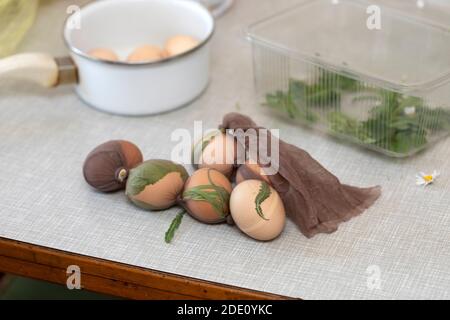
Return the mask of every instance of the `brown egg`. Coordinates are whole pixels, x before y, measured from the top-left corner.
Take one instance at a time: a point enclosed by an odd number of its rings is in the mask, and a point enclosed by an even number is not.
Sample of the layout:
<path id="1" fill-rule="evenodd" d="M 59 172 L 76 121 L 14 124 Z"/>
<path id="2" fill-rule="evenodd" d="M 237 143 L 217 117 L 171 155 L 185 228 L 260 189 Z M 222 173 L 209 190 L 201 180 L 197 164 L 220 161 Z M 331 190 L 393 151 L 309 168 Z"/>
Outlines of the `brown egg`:
<path id="1" fill-rule="evenodd" d="M 234 171 L 234 165 L 236 162 L 236 141 L 232 136 L 225 134 L 219 132 L 206 137 L 194 147 L 194 153 L 199 154 L 198 161 L 198 168 L 208 168 L 216 170 L 228 177 L 230 177 Z"/>
<path id="2" fill-rule="evenodd" d="M 183 193 L 184 206 L 191 216 L 204 223 L 213 224 L 224 222 L 229 214 L 229 199 L 232 189 L 230 181 L 222 174 L 216 170 L 204 168 L 197 171 L 190 177 L 186 183 Z"/>
<path id="3" fill-rule="evenodd" d="M 104 48 L 97 48 L 88 52 L 89 55 L 98 59 L 109 61 L 118 61 L 119 59 L 116 53 L 110 49 Z"/>
<path id="4" fill-rule="evenodd" d="M 138 206 L 144 209 L 151 210 L 162 210 L 167 209 L 175 205 L 183 189 L 183 187 L 188 177 L 188 174 L 184 167 L 168 160 L 150 160 L 141 164 L 130 172 L 126 188 L 126 193 L 130 200 Z"/>
<path id="5" fill-rule="evenodd" d="M 159 60 L 164 58 L 165 56 L 165 52 L 160 48 L 156 46 L 150 45 L 144 45 L 142 46 L 137 48 L 128 56 L 127 61 L 130 62 L 150 62 Z"/>
<path id="6" fill-rule="evenodd" d="M 234 221 L 240 230 L 249 236 L 257 240 L 264 241 L 272 240 L 279 236 L 284 229 L 286 217 L 284 206 L 282 201 L 278 193 L 264 181 L 254 180 L 247 180 L 236 186 L 231 195 L 230 202 L 230 210 Z"/>
<path id="7" fill-rule="evenodd" d="M 167 40 L 165 48 L 169 56 L 175 56 L 181 54 L 190 50 L 194 48 L 199 45 L 199 41 L 196 39 L 190 36 L 182 35 L 178 35 L 172 37 Z"/>
<path id="8" fill-rule="evenodd" d="M 251 179 L 264 181 L 271 185 L 271 182 L 268 175 L 264 175 L 264 168 L 259 165 L 260 164 L 247 162 L 246 163 L 240 166 L 236 173 L 236 179 L 235 177 L 236 184 L 239 184 L 246 180 L 250 180 Z"/>
<path id="9" fill-rule="evenodd" d="M 87 183 L 96 189 L 103 192 L 111 192 L 120 190 L 125 188 L 127 178 L 130 170 L 139 164 L 144 160 L 141 152 L 137 146 L 130 142 L 118 140 L 116 141 L 110 141 L 99 146 L 89 153 L 83 165 L 83 171 L 84 177 Z"/>
<path id="10" fill-rule="evenodd" d="M 204 136 L 198 141 L 193 145 L 192 152 L 191 157 L 192 155 L 192 163 L 197 169 L 202 156 L 203 151 L 207 145 L 209 145 L 212 140 L 217 136 L 222 134 L 223 133 L 219 130 L 215 130 Z"/>

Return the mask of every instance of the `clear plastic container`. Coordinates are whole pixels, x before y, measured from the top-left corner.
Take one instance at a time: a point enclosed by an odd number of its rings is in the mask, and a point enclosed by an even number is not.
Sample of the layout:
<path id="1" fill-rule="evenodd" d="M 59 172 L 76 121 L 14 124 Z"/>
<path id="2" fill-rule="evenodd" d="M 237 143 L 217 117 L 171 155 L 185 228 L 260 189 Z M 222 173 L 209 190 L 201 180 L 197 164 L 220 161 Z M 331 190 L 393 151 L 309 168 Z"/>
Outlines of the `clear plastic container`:
<path id="1" fill-rule="evenodd" d="M 450 133 L 450 29 L 413 16 L 409 16 L 386 6 L 381 6 L 381 30 L 370 30 L 367 25 L 369 2 L 353 0 L 308 0 L 297 6 L 250 26 L 248 32 L 253 48 L 254 69 L 257 91 L 263 105 L 273 111 L 334 136 L 356 143 L 394 157 L 408 157 Z"/>

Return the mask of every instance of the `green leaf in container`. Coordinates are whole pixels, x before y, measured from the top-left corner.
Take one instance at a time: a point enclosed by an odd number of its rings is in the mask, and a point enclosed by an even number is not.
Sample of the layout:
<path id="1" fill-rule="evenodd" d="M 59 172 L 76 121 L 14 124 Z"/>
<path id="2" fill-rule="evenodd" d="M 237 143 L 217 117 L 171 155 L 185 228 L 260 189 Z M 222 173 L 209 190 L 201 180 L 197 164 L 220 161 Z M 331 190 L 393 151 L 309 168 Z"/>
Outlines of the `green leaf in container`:
<path id="1" fill-rule="evenodd" d="M 367 87 L 366 84 L 340 74 L 318 68 L 312 74 L 316 75 L 307 81 L 290 79 L 289 88 L 286 92 L 280 91 L 266 95 L 266 104 L 274 109 L 287 113 L 290 118 L 306 120 L 309 124 L 322 121 L 328 121 L 328 126 L 331 134 L 351 138 L 363 144 L 372 146 L 402 155 L 406 155 L 422 147 L 427 144 L 431 135 L 438 133 L 443 135 L 450 132 L 450 111 L 443 108 L 428 108 L 424 99 L 414 96 L 409 96 L 389 90 Z M 344 94 L 349 96 L 353 108 L 359 108 L 358 103 L 363 103 L 367 106 L 373 103 L 373 107 L 369 110 L 366 120 L 353 119 L 352 114 L 344 113 L 342 106 Z M 327 111 L 325 107 L 329 107 Z"/>
<path id="2" fill-rule="evenodd" d="M 308 123 L 313 123 L 317 121 L 318 117 L 311 108 L 307 106 L 306 87 L 301 81 L 292 80 L 289 84 L 289 90 L 285 93 L 282 91 L 278 91 L 273 94 L 266 94 L 266 101 L 265 105 L 270 107 L 274 109 L 285 113 L 292 119 L 299 119 L 303 120 Z"/>

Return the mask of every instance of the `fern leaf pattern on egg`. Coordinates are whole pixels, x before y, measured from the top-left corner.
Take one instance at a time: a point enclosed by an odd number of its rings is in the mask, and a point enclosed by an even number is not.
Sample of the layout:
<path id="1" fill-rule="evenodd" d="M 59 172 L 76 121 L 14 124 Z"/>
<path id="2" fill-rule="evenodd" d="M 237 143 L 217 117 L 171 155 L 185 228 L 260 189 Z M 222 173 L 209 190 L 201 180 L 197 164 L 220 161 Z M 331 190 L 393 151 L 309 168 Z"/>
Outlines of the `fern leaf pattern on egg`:
<path id="1" fill-rule="evenodd" d="M 190 215 L 201 222 L 209 224 L 215 224 L 225 222 L 229 214 L 229 202 L 232 186 L 228 178 L 216 170 L 205 168 L 197 171 L 187 181 L 182 195 L 184 206 Z"/>
<path id="2" fill-rule="evenodd" d="M 254 239 L 262 241 L 269 241 L 278 237 L 284 229 L 286 217 L 284 206 L 279 194 L 268 184 L 264 181 L 254 180 L 246 180 L 235 187 L 231 195 L 230 202 L 230 209 L 234 222 L 241 231 Z"/>

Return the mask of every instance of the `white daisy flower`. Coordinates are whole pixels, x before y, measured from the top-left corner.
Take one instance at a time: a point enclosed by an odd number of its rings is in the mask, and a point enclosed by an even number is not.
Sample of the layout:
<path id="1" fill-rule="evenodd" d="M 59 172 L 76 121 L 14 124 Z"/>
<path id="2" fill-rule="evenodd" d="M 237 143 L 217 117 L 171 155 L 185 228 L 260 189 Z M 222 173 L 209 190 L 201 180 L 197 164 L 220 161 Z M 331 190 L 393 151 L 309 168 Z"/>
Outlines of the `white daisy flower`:
<path id="1" fill-rule="evenodd" d="M 427 186 L 435 182 L 436 180 L 440 175 L 440 173 L 435 170 L 432 174 L 426 174 L 422 172 L 417 175 L 416 176 L 416 184 L 419 186 Z"/>

